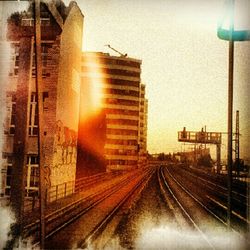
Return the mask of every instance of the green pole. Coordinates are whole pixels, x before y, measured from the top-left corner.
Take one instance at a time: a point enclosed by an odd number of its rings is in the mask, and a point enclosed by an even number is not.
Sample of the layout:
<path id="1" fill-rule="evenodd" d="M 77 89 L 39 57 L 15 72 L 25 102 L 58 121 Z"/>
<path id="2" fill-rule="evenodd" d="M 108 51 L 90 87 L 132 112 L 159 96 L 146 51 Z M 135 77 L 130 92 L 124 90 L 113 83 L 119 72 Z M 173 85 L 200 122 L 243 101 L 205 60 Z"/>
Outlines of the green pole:
<path id="1" fill-rule="evenodd" d="M 227 224 L 229 229 L 231 228 L 231 224 L 232 202 L 232 134 L 233 106 L 233 81 L 234 59 L 234 43 L 233 39 L 234 21 L 234 0 L 231 0 L 230 5 L 231 3 L 230 9 L 231 13 L 230 18 L 231 16 L 230 25 L 230 29 L 229 50 L 229 58 L 228 79 L 228 147 L 227 152 L 228 174 L 228 200 L 227 217 Z"/>

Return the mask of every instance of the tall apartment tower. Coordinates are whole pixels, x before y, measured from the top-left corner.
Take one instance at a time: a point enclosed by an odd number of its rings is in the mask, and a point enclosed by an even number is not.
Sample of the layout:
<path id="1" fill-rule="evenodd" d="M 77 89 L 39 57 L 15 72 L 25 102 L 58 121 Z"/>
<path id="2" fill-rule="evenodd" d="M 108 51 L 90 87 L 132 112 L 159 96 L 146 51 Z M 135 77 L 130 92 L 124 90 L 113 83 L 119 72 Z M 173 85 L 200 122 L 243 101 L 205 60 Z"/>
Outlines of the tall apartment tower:
<path id="1" fill-rule="evenodd" d="M 104 150 L 103 150 L 106 163 L 106 170 L 127 170 L 136 168 L 145 164 L 146 160 L 146 143 L 147 135 L 146 131 L 147 123 L 147 102 L 145 98 L 145 85 L 141 84 L 141 60 L 120 56 L 121 57 L 112 56 L 106 53 L 98 52 L 85 52 L 82 58 L 82 91 L 88 92 L 84 89 L 90 90 L 90 100 L 94 95 L 99 97 L 91 103 L 94 105 L 99 102 L 99 107 L 105 115 L 105 123 Z M 82 98 L 88 98 L 85 94 Z M 91 98 L 91 91 L 93 92 Z"/>
<path id="2" fill-rule="evenodd" d="M 43 112 L 44 119 L 43 144 L 43 153 L 45 157 L 45 163 L 44 167 L 46 184 L 47 188 L 65 183 L 73 184 L 75 180 L 77 152 L 77 138 L 79 115 L 80 81 L 82 34 L 83 30 L 83 16 L 77 4 L 72 1 L 67 8 L 61 0 L 41 2 L 41 42 L 42 66 Z M 22 190 L 16 190 L 12 187 L 19 187 L 17 182 L 23 181 L 25 188 L 25 196 L 30 196 L 32 192 L 37 192 L 39 184 L 38 147 L 38 120 L 36 86 L 36 71 L 34 43 L 34 11 L 31 3 L 29 9 L 20 13 L 15 13 L 9 17 L 7 39 L 10 44 L 11 63 L 6 83 L 6 117 L 4 125 L 3 145 L 1 157 L 3 163 L 1 167 L 2 183 L 0 192 L 2 196 L 8 196 L 13 192 L 22 192 Z"/>
<path id="3" fill-rule="evenodd" d="M 145 86 L 146 85 L 142 84 L 140 86 L 140 91 L 139 116 L 139 149 L 140 147 L 139 154 L 139 162 L 138 164 L 141 168 L 141 166 L 145 166 L 147 162 L 147 132 L 148 106 L 148 101 L 145 97 Z"/>

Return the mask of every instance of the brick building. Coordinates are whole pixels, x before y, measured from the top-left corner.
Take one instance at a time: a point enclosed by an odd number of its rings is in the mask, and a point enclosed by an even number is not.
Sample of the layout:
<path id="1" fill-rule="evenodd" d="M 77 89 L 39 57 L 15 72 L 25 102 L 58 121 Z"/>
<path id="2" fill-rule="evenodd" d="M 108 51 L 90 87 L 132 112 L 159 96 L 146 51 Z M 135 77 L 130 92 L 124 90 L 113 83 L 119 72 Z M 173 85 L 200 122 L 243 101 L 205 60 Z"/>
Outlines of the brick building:
<path id="1" fill-rule="evenodd" d="M 41 42 L 42 64 L 43 114 L 44 121 L 43 142 L 43 151 L 45 162 L 44 166 L 46 183 L 48 189 L 53 186 L 68 183 L 73 186 L 75 181 L 77 150 L 77 139 L 79 115 L 80 80 L 82 38 L 83 28 L 83 16 L 76 2 L 71 2 L 67 8 L 60 0 L 41 3 Z M 36 86 L 36 71 L 34 43 L 34 22 L 33 7 L 31 3 L 27 11 L 12 14 L 8 20 L 7 39 L 10 45 L 11 63 L 6 84 L 6 114 L 4 126 L 1 166 L 2 183 L 0 192 L 1 196 L 9 196 L 11 192 L 21 192 L 15 188 L 17 178 L 23 178 L 26 196 L 30 196 L 31 192 L 37 192 L 39 179 L 38 152 L 38 120 Z"/>
<path id="2" fill-rule="evenodd" d="M 103 131 L 102 142 L 100 139 L 94 140 L 92 139 L 90 144 L 95 144 L 96 140 L 103 146 L 98 152 L 104 156 L 107 170 L 124 170 L 133 169 L 146 164 L 147 140 L 147 101 L 145 97 L 145 85 L 141 84 L 141 61 L 136 59 L 120 56 L 121 57 L 111 56 L 107 53 L 95 52 L 85 52 L 82 58 L 82 91 L 85 93 L 82 99 L 86 100 L 88 95 L 89 103 L 80 106 L 84 109 L 86 107 L 93 107 L 93 113 L 95 113 L 94 106 L 98 105 L 97 109 L 101 110 L 105 117 L 102 127 Z"/>

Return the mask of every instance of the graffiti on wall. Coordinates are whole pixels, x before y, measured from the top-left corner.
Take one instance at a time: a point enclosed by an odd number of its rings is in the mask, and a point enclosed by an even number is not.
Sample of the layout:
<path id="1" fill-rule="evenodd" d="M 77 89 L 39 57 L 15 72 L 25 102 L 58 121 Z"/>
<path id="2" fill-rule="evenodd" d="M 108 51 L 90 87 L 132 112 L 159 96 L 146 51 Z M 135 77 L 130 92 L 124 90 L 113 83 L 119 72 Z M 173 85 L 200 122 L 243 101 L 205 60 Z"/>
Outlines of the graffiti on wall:
<path id="1" fill-rule="evenodd" d="M 57 120 L 56 135 L 56 146 L 57 158 L 58 164 L 62 165 L 66 164 L 74 164 L 76 163 L 77 141 L 77 132 L 62 125 L 64 124 L 59 120 L 58 122 Z"/>

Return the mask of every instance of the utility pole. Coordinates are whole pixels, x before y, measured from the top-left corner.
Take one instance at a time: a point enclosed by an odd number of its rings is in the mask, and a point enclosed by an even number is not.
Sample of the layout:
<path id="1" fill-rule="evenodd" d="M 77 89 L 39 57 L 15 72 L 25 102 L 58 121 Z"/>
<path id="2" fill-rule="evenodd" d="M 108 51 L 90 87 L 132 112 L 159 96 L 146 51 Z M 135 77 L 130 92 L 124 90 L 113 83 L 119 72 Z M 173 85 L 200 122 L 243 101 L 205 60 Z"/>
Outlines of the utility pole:
<path id="1" fill-rule="evenodd" d="M 222 26 L 224 17 L 220 23 L 217 30 L 217 35 L 220 39 L 224 40 L 229 41 L 229 52 L 228 85 L 228 142 L 227 155 L 228 163 L 227 161 L 228 167 L 228 207 L 227 220 L 228 228 L 232 227 L 231 226 L 231 207 L 232 185 L 232 122 L 233 100 L 233 79 L 234 57 L 234 41 L 250 41 L 250 30 L 242 30 L 234 31 L 234 0 L 228 0 L 230 12 L 229 11 L 230 25 L 229 30 L 224 29 Z"/>
<path id="2" fill-rule="evenodd" d="M 206 124 L 204 128 L 205 136 L 207 136 L 206 129 Z M 206 151 L 206 140 L 209 138 L 205 138 L 205 153 Z"/>
<path id="3" fill-rule="evenodd" d="M 216 146 L 216 151 L 217 165 L 217 174 L 220 174 L 221 166 L 221 143 L 217 143 Z"/>
<path id="4" fill-rule="evenodd" d="M 197 166 L 197 146 L 196 148 L 197 144 L 195 142 L 194 147 L 194 164 L 196 168 Z"/>
<path id="5" fill-rule="evenodd" d="M 240 160 L 239 143 L 239 135 L 240 137 L 239 128 L 239 112 L 237 109 L 236 114 L 236 126 L 235 143 L 235 165 L 237 173 L 238 178 L 239 177 L 240 171 Z"/>
<path id="6" fill-rule="evenodd" d="M 43 111 L 43 97 L 42 76 L 41 41 L 41 37 L 40 14 L 40 0 L 35 0 L 35 38 L 36 72 L 36 93 L 37 97 L 38 115 L 38 144 L 39 166 L 39 192 L 40 214 L 40 248 L 43 249 L 45 248 L 45 200 L 44 167 L 45 159 L 43 147 L 44 137 Z"/>
<path id="7" fill-rule="evenodd" d="M 228 228 L 231 228 L 231 215 L 232 209 L 231 205 L 232 195 L 232 131 L 233 109 L 233 82 L 234 60 L 234 42 L 233 38 L 234 24 L 234 0 L 231 0 L 230 5 L 230 18 L 229 39 L 229 58 L 228 79 L 228 145 L 227 154 L 228 176 L 228 199 L 227 222 Z"/>

